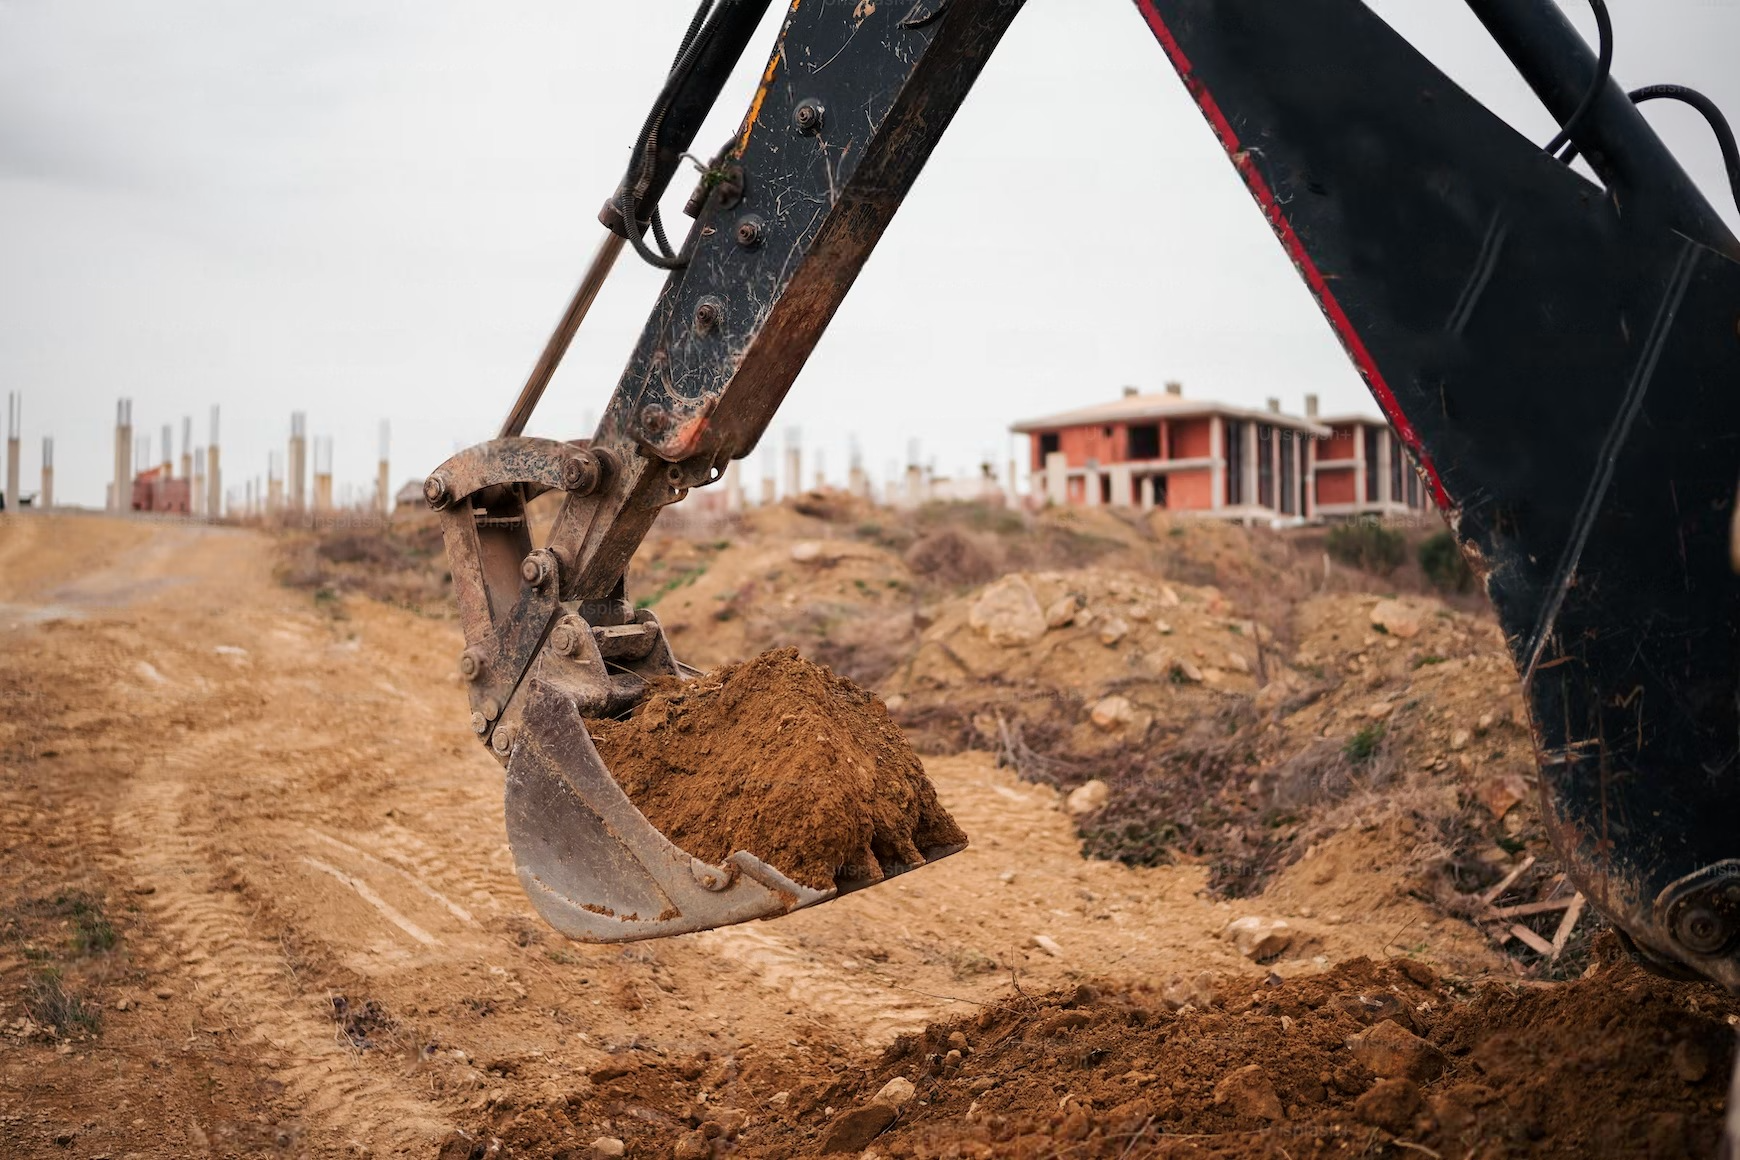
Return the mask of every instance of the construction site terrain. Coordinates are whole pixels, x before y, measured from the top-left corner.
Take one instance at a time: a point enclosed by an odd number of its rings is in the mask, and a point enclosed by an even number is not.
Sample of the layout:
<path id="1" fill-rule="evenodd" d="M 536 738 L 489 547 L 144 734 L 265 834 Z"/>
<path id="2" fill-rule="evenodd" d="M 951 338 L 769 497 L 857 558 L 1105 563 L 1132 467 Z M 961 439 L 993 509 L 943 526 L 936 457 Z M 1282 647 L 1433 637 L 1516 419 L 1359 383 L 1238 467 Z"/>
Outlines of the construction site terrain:
<path id="1" fill-rule="evenodd" d="M 541 924 L 520 891 L 502 826 L 502 770 L 472 736 L 438 530 L 413 518 L 384 528 L 262 529 L 54 514 L 0 523 L 0 1140 L 13 1157 L 560 1157 L 1012 1157 L 1695 1157 L 1715 1154 L 1740 1008 L 1720 989 L 1645 974 L 1561 874 L 1538 821 L 1531 742 L 1504 642 L 1477 592 L 1437 591 L 1413 562 L 1367 572 L 1317 529 L 1278 533 L 1100 509 L 1027 514 L 962 503 L 898 512 L 819 494 L 728 520 L 661 524 L 635 561 L 629 591 L 659 615 L 681 660 L 707 669 L 789 646 L 882 696 L 971 845 L 946 861 L 786 919 L 625 946 L 574 945 Z"/>

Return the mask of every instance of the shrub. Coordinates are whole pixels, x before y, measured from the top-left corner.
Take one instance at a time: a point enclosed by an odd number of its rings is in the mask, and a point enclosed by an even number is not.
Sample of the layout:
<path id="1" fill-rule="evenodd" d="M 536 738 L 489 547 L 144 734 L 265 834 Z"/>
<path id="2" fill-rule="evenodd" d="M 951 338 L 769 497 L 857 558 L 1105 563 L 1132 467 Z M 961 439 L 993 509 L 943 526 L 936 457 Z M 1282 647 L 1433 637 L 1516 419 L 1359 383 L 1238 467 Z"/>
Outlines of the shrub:
<path id="1" fill-rule="evenodd" d="M 1474 577 L 1453 536 L 1447 531 L 1441 531 L 1425 539 L 1417 548 L 1417 558 L 1422 570 L 1433 585 L 1442 591 L 1465 593 L 1473 587 Z"/>
<path id="2" fill-rule="evenodd" d="M 1381 575 L 1388 575 L 1403 563 L 1406 557 L 1406 543 L 1403 534 L 1370 520 L 1359 520 L 1331 528 L 1326 539 L 1326 550 L 1333 559 L 1345 565 Z"/>

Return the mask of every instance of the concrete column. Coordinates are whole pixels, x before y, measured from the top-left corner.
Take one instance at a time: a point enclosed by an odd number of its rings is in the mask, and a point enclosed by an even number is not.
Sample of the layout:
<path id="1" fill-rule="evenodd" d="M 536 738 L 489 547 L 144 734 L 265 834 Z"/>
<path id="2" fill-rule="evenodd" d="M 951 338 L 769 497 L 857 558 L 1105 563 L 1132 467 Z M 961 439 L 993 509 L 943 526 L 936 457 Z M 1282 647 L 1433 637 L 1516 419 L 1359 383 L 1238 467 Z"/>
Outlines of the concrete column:
<path id="1" fill-rule="evenodd" d="M 1139 483 L 1140 493 L 1140 510 L 1144 512 L 1152 512 L 1156 506 L 1155 483 L 1155 477 L 1149 475 L 1141 478 Z"/>
<path id="2" fill-rule="evenodd" d="M 906 469 L 904 479 L 904 501 L 906 506 L 915 508 L 922 505 L 928 497 L 926 484 L 922 468 L 915 464 L 910 464 Z"/>
<path id="3" fill-rule="evenodd" d="M 1101 475 L 1097 459 L 1089 459 L 1086 464 L 1084 479 L 1084 504 L 1089 507 L 1096 507 L 1101 505 L 1101 487 L 1100 483 Z"/>
<path id="4" fill-rule="evenodd" d="M 188 416 L 183 419 L 182 434 L 182 453 L 180 457 L 180 474 L 183 479 L 191 480 L 194 475 L 194 461 L 192 442 L 192 418 Z M 190 499 L 190 507 L 198 501 Z"/>
<path id="5" fill-rule="evenodd" d="M 292 416 L 292 426 L 289 444 L 288 479 L 288 504 L 291 511 L 300 514 L 305 510 L 307 501 L 306 482 L 306 415 L 302 412 L 294 412 Z"/>
<path id="6" fill-rule="evenodd" d="M 206 452 L 206 468 L 205 477 L 206 497 L 204 513 L 207 518 L 214 519 L 220 518 L 223 513 L 218 439 L 219 435 L 219 408 L 215 405 L 211 408 L 209 434 Z"/>
<path id="7" fill-rule="evenodd" d="M 1066 506 L 1068 502 L 1067 458 L 1065 453 L 1057 451 L 1046 454 L 1044 464 L 1044 492 L 1047 503 L 1056 506 Z"/>
<path id="8" fill-rule="evenodd" d="M 110 511 L 120 513 L 130 510 L 131 502 L 132 459 L 133 443 L 131 420 L 131 399 L 120 399 L 117 405 L 117 421 L 115 430 L 114 477 L 110 498 Z"/>
<path id="9" fill-rule="evenodd" d="M 1114 464 L 1109 467 L 1110 484 L 1112 495 L 1112 505 L 1116 507 L 1132 507 L 1132 494 L 1133 482 L 1132 469 L 1126 464 Z"/>
<path id="10" fill-rule="evenodd" d="M 1386 428 L 1381 431 L 1378 441 L 1378 493 L 1381 503 L 1391 503 L 1397 498 L 1392 495 L 1392 454 L 1393 434 Z"/>
<path id="11" fill-rule="evenodd" d="M 1246 449 L 1244 468 L 1245 483 L 1244 488 L 1245 502 L 1247 506 L 1258 506 L 1258 491 L 1257 487 L 1258 471 L 1257 456 L 1263 451 L 1257 436 L 1258 423 L 1248 422 L 1244 426 Z"/>
<path id="12" fill-rule="evenodd" d="M 20 508 L 21 466 L 21 397 L 15 392 L 8 394 L 8 419 L 6 500 L 15 512 Z"/>
<path id="13" fill-rule="evenodd" d="M 53 439 L 45 436 L 42 446 L 41 469 L 41 485 L 38 500 L 39 507 L 45 510 L 52 508 L 54 503 L 53 492 Z"/>
<path id="14" fill-rule="evenodd" d="M 861 464 L 853 463 L 849 469 L 848 476 L 848 491 L 854 496 L 862 498 L 868 498 L 868 478 Z"/>
<path id="15" fill-rule="evenodd" d="M 196 517 L 203 517 L 205 513 L 205 475 L 203 450 L 191 452 L 186 458 L 190 465 L 190 514 Z"/>
<path id="16" fill-rule="evenodd" d="M 739 514 L 746 504 L 742 480 L 743 469 L 741 460 L 732 460 L 727 463 L 722 482 L 724 489 L 724 506 L 727 514 Z"/>
<path id="17" fill-rule="evenodd" d="M 785 449 L 785 470 L 784 489 L 786 498 L 794 498 L 802 492 L 802 454 L 800 446 L 792 445 Z"/>
<path id="18" fill-rule="evenodd" d="M 773 476 L 764 475 L 761 480 L 760 502 L 764 506 L 771 506 L 777 502 L 777 483 Z"/>
<path id="19" fill-rule="evenodd" d="M 1226 471 L 1226 461 L 1225 448 L 1226 443 L 1224 419 L 1219 415 L 1211 417 L 1210 431 L 1211 481 L 1211 497 L 1210 510 L 1218 510 L 1224 506 Z"/>

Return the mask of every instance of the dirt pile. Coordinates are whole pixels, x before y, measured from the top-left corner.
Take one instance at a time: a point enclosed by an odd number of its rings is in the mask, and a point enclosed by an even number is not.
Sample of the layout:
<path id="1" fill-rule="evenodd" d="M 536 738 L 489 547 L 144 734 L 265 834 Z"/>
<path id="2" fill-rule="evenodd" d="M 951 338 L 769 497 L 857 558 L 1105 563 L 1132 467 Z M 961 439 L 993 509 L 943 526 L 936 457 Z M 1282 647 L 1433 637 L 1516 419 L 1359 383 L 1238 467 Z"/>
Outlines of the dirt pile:
<path id="1" fill-rule="evenodd" d="M 765 1121 L 744 1127 L 737 1148 L 745 1156 L 803 1156 L 871 1148 L 890 1160 L 942 1157 L 1320 1156 L 1387 1153 L 1391 1140 L 1418 1154 L 1457 1158 L 1477 1156 L 1675 1157 L 1714 1154 L 1733 1047 L 1734 1000 L 1713 987 L 1660 980 L 1619 959 L 1614 956 L 1589 980 L 1554 986 L 1485 986 L 1471 1000 L 1417 960 L 1350 960 L 1321 975 L 1262 984 L 1226 983 L 1186 1004 L 1142 988 L 1085 986 L 1041 1000 L 1021 999 L 898 1042 L 878 1060 L 795 1085 Z"/>
<path id="2" fill-rule="evenodd" d="M 918 759 L 876 696 L 785 648 L 715 672 L 696 681 L 663 683 L 625 720 L 588 723 L 601 756 L 636 806 L 671 840 L 694 856 L 716 863 L 740 849 L 754 854 L 803 884 L 824 890 L 839 882 L 881 881 L 887 868 L 918 866 L 925 850 L 963 845 L 967 838 L 941 805 Z"/>

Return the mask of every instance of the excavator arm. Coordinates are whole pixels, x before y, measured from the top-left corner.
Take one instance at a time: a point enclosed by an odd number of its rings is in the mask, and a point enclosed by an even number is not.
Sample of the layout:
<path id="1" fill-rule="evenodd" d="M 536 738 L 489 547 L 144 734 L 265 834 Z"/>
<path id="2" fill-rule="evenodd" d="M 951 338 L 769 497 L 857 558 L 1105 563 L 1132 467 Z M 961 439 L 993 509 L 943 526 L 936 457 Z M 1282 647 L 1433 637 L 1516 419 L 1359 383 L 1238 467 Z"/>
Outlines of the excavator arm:
<path id="1" fill-rule="evenodd" d="M 1467 0 L 1597 173 L 1593 183 L 1483 107 L 1356 0 L 1136 0 L 1136 8 L 1192 95 L 1421 472 L 1492 599 L 1522 679 L 1539 757 L 1543 813 L 1571 876 L 1648 960 L 1740 986 L 1740 628 L 1729 533 L 1740 470 L 1740 245 L 1551 0 Z M 596 757 L 582 718 L 632 705 L 649 677 L 679 672 L 655 618 L 626 604 L 621 576 L 658 510 L 751 450 L 1020 3 L 1004 0 L 794 3 L 740 133 L 711 163 L 691 204 L 697 219 L 680 253 L 669 253 L 654 205 L 765 4 L 723 2 L 698 19 L 607 213 L 603 268 L 625 242 L 673 271 L 594 438 L 580 445 L 521 438 L 512 417 L 503 438 L 457 455 L 429 478 L 429 498 L 441 511 L 466 636 L 475 728 L 508 767 L 508 825 L 523 883 L 544 917 L 574 938 L 633 939 L 773 915 L 834 896 L 797 886 L 745 851 L 718 867 L 687 857 L 640 817 Z M 520 427 L 588 301 L 589 277 L 514 411 Z M 525 500 L 556 487 L 567 493 L 547 545 L 534 551 L 525 527 Z"/>

